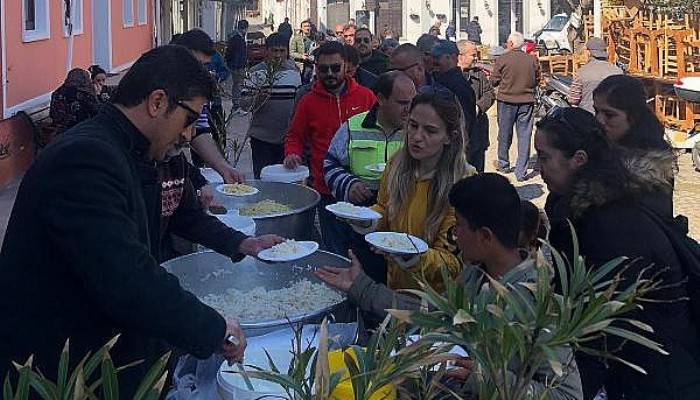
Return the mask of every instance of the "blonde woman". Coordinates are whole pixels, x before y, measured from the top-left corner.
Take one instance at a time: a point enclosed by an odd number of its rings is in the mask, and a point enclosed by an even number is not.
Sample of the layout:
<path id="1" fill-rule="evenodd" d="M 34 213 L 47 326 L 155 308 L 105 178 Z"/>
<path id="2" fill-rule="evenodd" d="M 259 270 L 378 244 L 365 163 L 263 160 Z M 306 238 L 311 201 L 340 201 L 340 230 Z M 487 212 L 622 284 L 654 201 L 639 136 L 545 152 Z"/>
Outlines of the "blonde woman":
<path id="1" fill-rule="evenodd" d="M 431 93 L 419 94 L 412 102 L 406 128 L 406 144 L 391 160 L 381 180 L 377 204 L 371 207 L 383 216 L 371 226 L 362 226 L 352 223 L 353 228 L 359 233 L 367 233 L 371 231 L 385 231 L 404 232 L 421 238 L 429 244 L 429 250 L 420 256 L 404 257 L 388 256 L 387 275 L 387 285 L 392 289 L 418 288 L 414 275 L 423 275 L 436 290 L 443 290 L 441 268 L 445 266 L 455 278 L 461 270 L 462 263 L 458 256 L 457 246 L 450 233 L 455 223 L 454 209 L 449 205 L 448 196 L 451 186 L 462 178 L 475 174 L 475 169 L 468 164 L 464 156 L 465 134 L 463 129 L 461 109 L 456 101 Z"/>

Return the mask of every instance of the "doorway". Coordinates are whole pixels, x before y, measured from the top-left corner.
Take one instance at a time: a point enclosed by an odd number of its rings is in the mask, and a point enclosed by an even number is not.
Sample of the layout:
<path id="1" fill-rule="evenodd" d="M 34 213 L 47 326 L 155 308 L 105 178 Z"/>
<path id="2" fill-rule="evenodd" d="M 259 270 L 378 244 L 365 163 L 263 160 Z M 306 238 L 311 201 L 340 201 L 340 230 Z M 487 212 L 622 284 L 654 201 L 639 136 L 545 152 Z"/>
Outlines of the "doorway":
<path id="1" fill-rule="evenodd" d="M 94 0 L 92 4 L 92 39 L 93 63 L 100 66 L 108 72 L 112 71 L 111 36 L 111 0 Z"/>

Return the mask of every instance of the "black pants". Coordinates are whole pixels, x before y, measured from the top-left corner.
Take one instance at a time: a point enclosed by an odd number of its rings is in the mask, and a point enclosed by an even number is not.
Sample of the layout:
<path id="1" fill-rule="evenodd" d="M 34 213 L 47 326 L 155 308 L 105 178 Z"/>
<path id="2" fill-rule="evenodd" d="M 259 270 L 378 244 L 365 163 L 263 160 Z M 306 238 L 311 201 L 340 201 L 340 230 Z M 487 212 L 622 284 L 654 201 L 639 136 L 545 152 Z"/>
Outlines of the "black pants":
<path id="1" fill-rule="evenodd" d="M 284 144 L 276 144 L 270 143 L 251 137 L 250 140 L 254 175 L 256 179 L 260 179 L 261 170 L 266 166 L 276 164 L 281 164 L 284 159 Z"/>
<path id="2" fill-rule="evenodd" d="M 485 113 L 481 113 L 477 118 L 474 125 L 472 127 L 473 132 L 470 132 L 467 157 L 468 162 L 480 173 L 484 172 L 485 164 L 485 153 L 489 146 L 489 124 L 488 117 Z"/>

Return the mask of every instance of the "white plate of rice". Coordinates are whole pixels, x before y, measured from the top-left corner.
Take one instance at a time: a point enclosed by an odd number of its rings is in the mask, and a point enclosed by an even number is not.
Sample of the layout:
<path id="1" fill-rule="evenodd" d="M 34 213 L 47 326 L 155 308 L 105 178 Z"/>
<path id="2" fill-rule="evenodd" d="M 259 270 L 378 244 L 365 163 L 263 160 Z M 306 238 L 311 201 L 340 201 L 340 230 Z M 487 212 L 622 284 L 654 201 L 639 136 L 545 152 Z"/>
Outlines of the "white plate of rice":
<path id="1" fill-rule="evenodd" d="M 270 248 L 269 248 L 258 253 L 258 258 L 265 261 L 276 262 L 285 262 L 292 261 L 303 258 L 312 254 L 318 250 L 319 246 L 317 242 L 311 241 L 303 241 L 287 240 Z"/>
<path id="2" fill-rule="evenodd" d="M 365 239 L 369 244 L 382 251 L 393 254 L 422 254 L 428 251 L 428 244 L 420 238 L 405 233 L 395 232 L 374 232 L 365 235 Z"/>
<path id="3" fill-rule="evenodd" d="M 245 184 L 233 183 L 235 184 L 221 184 L 216 187 L 217 191 L 225 195 L 232 196 L 250 196 L 259 193 L 259 189 Z"/>
<path id="4" fill-rule="evenodd" d="M 356 206 L 350 203 L 344 202 L 339 202 L 337 203 L 328 205 L 324 208 L 338 217 L 351 220 L 366 221 L 377 220 L 382 218 L 381 214 L 367 207 Z"/>

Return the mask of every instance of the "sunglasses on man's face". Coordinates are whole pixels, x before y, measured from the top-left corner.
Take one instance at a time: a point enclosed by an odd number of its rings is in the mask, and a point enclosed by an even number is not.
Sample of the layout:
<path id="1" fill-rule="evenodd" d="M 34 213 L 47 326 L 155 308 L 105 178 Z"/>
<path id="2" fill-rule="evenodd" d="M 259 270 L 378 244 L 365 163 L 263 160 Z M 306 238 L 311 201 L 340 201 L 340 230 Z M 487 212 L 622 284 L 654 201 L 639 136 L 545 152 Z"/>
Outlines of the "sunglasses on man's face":
<path id="1" fill-rule="evenodd" d="M 362 38 L 356 38 L 357 43 L 367 43 L 367 44 L 371 43 L 371 39 L 366 37 Z"/>
<path id="2" fill-rule="evenodd" d="M 340 64 L 332 64 L 328 65 L 322 64 L 317 64 L 316 67 L 318 72 L 326 74 L 330 71 L 334 73 L 339 73 L 341 69 L 342 65 Z"/>
<path id="3" fill-rule="evenodd" d="M 180 107 L 187 111 L 187 116 L 185 124 L 185 128 L 192 126 L 199 118 L 200 117 L 200 113 L 199 113 L 182 101 L 177 101 L 175 104 Z"/>

